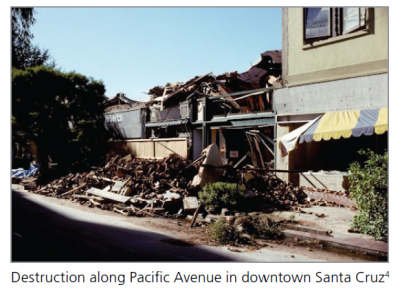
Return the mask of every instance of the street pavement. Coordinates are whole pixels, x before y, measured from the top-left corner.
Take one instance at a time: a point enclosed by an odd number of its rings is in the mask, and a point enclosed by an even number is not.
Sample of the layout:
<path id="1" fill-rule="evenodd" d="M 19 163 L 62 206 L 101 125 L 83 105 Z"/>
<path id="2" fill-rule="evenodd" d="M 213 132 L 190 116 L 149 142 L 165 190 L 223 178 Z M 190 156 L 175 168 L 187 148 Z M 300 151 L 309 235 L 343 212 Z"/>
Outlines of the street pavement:
<path id="1" fill-rule="evenodd" d="M 68 202 L 60 204 L 57 199 L 12 189 L 12 252 L 11 257 L 13 262 L 67 262 L 94 262 L 111 261 L 115 262 L 134 261 L 156 261 L 160 262 L 181 261 L 206 261 L 271 262 L 322 261 L 318 259 L 311 260 L 308 256 L 300 255 L 293 256 L 292 253 L 266 249 L 250 252 L 237 253 L 229 251 L 227 247 L 201 246 L 167 242 L 176 242 L 176 237 L 163 233 L 137 226 L 128 221 L 126 217 L 117 215 L 109 216 L 94 212 L 84 211 L 85 207 L 80 208 L 68 206 Z"/>

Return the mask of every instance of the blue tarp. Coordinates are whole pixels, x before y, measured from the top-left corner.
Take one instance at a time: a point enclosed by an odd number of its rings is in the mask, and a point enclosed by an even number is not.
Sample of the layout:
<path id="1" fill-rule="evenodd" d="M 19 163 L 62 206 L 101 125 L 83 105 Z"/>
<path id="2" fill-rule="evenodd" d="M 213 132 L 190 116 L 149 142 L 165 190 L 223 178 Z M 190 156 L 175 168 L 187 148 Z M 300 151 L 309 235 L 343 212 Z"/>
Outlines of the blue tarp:
<path id="1" fill-rule="evenodd" d="M 21 178 L 30 177 L 36 175 L 37 172 L 39 167 L 39 164 L 31 164 L 29 170 L 25 170 L 22 168 L 12 170 L 12 177 L 17 177 Z"/>

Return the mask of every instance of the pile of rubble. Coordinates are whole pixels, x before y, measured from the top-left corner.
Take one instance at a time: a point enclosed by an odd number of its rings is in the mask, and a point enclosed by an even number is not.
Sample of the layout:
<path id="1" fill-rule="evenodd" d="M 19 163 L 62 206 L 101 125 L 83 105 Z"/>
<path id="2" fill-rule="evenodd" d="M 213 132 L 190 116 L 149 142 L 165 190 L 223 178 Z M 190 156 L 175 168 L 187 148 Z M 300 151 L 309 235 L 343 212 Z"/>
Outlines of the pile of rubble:
<path id="1" fill-rule="evenodd" d="M 315 192 L 327 194 L 331 194 L 343 197 L 344 198 L 350 198 L 349 195 L 349 194 L 346 190 L 345 192 L 341 191 L 337 191 L 320 188 L 311 188 L 309 187 L 301 186 L 302 191 L 303 190 Z"/>
<path id="2" fill-rule="evenodd" d="M 351 195 L 347 192 L 327 190 L 327 189 L 314 188 L 310 188 L 302 187 L 301 189 L 306 193 L 310 200 L 310 204 L 313 205 L 333 207 L 348 207 L 351 209 L 356 209 L 356 201 L 349 196 Z"/>
<path id="3" fill-rule="evenodd" d="M 250 211 L 257 209 L 256 211 L 265 212 L 269 212 L 279 210 L 289 210 L 292 208 L 306 203 L 307 195 L 297 186 L 290 182 L 281 181 L 274 173 L 262 170 L 254 170 L 249 166 L 243 168 L 239 171 L 241 176 L 240 182 L 244 184 L 246 189 L 245 198 L 252 198 L 249 201 L 250 207 Z"/>
<path id="4" fill-rule="evenodd" d="M 140 216 L 147 214 L 151 216 L 162 214 L 176 213 L 181 209 L 183 197 L 188 196 L 187 183 L 196 174 L 196 169 L 187 161 L 176 155 L 160 160 L 153 160 L 133 159 L 131 155 L 121 158 L 117 155 L 109 160 L 104 167 L 85 173 L 69 174 L 42 187 L 36 186 L 36 179 L 24 181 L 20 184 L 27 190 L 44 195 L 71 199 L 92 207 L 96 206 L 104 209 L 118 211 L 127 215 L 134 214 Z"/>
<path id="5" fill-rule="evenodd" d="M 98 207 L 102 209 L 115 211 L 125 215 L 147 216 L 182 217 L 195 213 L 200 207 L 197 197 L 201 181 L 196 183 L 196 179 L 210 180 L 212 168 L 206 168 L 202 167 L 211 157 L 207 154 L 210 150 L 205 149 L 204 153 L 198 160 L 191 162 L 176 155 L 172 155 L 162 160 L 150 159 L 134 159 L 130 154 L 122 158 L 118 155 L 110 158 L 104 167 L 94 169 L 90 172 L 70 174 L 43 186 L 37 186 L 35 179 L 25 180 L 20 184 L 33 193 L 69 199 L 91 207 Z M 224 169 L 218 168 L 219 173 L 214 175 L 222 181 L 227 181 L 238 184 L 245 191 L 246 207 L 243 212 L 255 211 L 260 212 L 270 212 L 276 210 L 287 210 L 305 203 L 307 196 L 301 189 L 289 182 L 284 182 L 271 172 L 253 170 L 250 165 L 239 169 L 230 168 Z"/>

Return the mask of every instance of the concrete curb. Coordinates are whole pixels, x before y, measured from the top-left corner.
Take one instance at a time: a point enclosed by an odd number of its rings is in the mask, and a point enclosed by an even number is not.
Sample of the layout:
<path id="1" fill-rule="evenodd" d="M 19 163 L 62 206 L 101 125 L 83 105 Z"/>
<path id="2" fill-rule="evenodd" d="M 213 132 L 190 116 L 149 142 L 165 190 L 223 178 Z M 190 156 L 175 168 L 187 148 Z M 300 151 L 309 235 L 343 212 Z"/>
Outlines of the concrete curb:
<path id="1" fill-rule="evenodd" d="M 333 248 L 349 251 L 359 252 L 365 254 L 386 257 L 388 256 L 388 244 L 384 242 L 377 241 L 373 241 L 359 238 L 337 238 L 330 236 L 316 234 L 293 230 L 287 229 L 282 231 L 286 238 L 298 238 L 301 240 L 308 240 L 312 239 L 321 241 L 326 246 Z"/>

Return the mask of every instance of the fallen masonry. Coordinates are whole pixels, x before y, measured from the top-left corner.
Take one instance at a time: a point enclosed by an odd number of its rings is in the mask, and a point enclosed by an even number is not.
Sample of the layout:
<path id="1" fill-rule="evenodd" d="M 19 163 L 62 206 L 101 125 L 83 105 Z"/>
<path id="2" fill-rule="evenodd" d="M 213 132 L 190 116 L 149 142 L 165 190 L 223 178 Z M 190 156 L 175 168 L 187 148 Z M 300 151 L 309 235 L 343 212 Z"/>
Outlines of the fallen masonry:
<path id="1" fill-rule="evenodd" d="M 314 204 L 325 206 L 341 206 L 333 202 L 307 200 L 307 196 L 301 188 L 278 178 L 273 171 L 256 169 L 250 165 L 236 168 L 232 166 L 216 166 L 210 163 L 212 147 L 205 148 L 200 158 L 192 162 L 174 154 L 164 159 L 138 159 L 129 154 L 124 157 L 117 155 L 110 157 L 103 167 L 94 168 L 92 171 L 67 175 L 42 186 L 36 184 L 37 178 L 25 179 L 20 183 L 25 189 L 34 193 L 66 199 L 88 206 L 116 212 L 126 216 L 145 216 L 171 218 L 192 218 L 192 227 L 197 218 L 203 223 L 213 222 L 217 219 L 203 219 L 210 213 L 199 201 L 198 194 L 205 180 L 212 182 L 220 181 L 238 184 L 243 191 L 246 202 L 246 209 L 224 210 L 221 215 L 227 216 L 247 212 L 269 213 L 275 211 L 291 211 L 300 212 Z"/>

